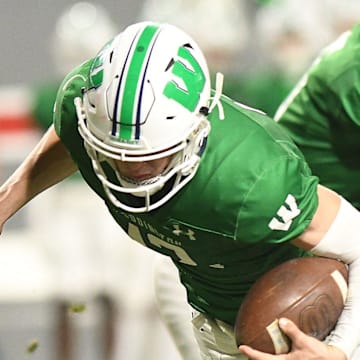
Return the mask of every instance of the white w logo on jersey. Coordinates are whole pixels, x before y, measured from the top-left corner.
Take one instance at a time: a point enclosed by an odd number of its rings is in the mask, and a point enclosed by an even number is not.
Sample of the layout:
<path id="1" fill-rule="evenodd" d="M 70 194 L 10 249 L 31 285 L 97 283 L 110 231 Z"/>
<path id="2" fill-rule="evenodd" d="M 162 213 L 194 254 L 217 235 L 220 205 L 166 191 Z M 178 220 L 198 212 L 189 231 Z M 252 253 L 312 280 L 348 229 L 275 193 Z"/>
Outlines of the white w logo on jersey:
<path id="1" fill-rule="evenodd" d="M 273 230 L 278 230 L 287 231 L 290 227 L 294 218 L 299 215 L 301 211 L 300 210 L 297 205 L 296 200 L 293 195 L 289 194 L 286 199 L 284 203 L 288 206 L 287 207 L 283 205 L 280 207 L 277 213 L 278 216 L 281 220 L 275 217 L 269 222 L 268 226 Z"/>

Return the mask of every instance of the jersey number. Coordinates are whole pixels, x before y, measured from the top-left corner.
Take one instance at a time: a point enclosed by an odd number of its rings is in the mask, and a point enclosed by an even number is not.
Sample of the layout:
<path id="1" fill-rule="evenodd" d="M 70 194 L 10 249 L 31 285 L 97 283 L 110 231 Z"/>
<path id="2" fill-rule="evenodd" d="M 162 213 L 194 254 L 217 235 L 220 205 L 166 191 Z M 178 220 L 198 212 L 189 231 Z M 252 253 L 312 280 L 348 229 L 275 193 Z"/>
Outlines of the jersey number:
<path id="1" fill-rule="evenodd" d="M 278 230 L 287 231 L 290 227 L 294 218 L 298 216 L 300 214 L 300 210 L 297 205 L 296 200 L 293 195 L 289 194 L 286 199 L 285 202 L 287 206 L 283 205 L 280 207 L 277 213 L 278 217 L 282 220 L 278 220 L 275 216 L 268 225 L 272 230 Z"/>
<path id="2" fill-rule="evenodd" d="M 180 262 L 187 265 L 196 266 L 197 264 L 186 252 L 184 249 L 179 246 L 169 243 L 159 238 L 154 235 L 149 233 L 147 236 L 147 240 L 154 246 L 158 249 L 165 248 L 175 253 Z M 128 230 L 128 235 L 133 239 L 146 246 L 146 244 L 142 236 L 138 226 L 134 225 L 133 223 L 129 223 Z"/>

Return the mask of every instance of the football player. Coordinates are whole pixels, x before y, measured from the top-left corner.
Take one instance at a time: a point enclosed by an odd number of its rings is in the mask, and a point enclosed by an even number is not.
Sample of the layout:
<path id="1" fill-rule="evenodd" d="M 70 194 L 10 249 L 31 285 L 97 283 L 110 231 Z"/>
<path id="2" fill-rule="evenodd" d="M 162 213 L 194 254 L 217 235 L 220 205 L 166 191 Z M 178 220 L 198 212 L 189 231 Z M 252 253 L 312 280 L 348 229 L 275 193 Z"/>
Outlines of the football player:
<path id="1" fill-rule="evenodd" d="M 255 280 L 269 269 L 288 259 L 313 254 L 340 259 L 350 265 L 349 295 L 345 308 L 329 342 L 324 343 L 304 334 L 290 320 L 282 319 L 279 324 L 292 340 L 292 348 L 286 359 L 311 359 L 342 360 L 349 358 L 359 342 L 360 273 L 360 248 L 358 244 L 360 214 L 349 202 L 333 191 L 319 184 L 317 177 L 312 174 L 303 156 L 287 134 L 278 124 L 262 113 L 235 102 L 221 94 L 222 76 L 218 75 L 213 93 L 205 58 L 194 40 L 181 30 L 171 25 L 143 22 L 130 26 L 104 46 L 97 55 L 68 74 L 59 89 L 55 107 L 54 123 L 36 147 L 0 189 L 1 212 L 0 219 L 1 229 L 8 218 L 36 195 L 78 170 L 89 186 L 102 198 L 116 222 L 136 241 L 171 258 L 178 269 L 189 303 L 194 310 L 193 326 L 203 359 L 280 359 L 284 356 L 265 354 L 246 346 L 236 347 L 233 326 L 241 300 Z"/>
<path id="2" fill-rule="evenodd" d="M 307 72 L 302 77 L 292 92 L 279 108 L 275 116 L 275 120 L 289 131 L 292 137 L 303 153 L 314 174 L 318 176 L 322 184 L 340 193 L 355 206 L 360 210 L 360 162 L 358 157 L 360 152 L 360 36 L 360 23 L 345 33 L 323 50 Z"/>

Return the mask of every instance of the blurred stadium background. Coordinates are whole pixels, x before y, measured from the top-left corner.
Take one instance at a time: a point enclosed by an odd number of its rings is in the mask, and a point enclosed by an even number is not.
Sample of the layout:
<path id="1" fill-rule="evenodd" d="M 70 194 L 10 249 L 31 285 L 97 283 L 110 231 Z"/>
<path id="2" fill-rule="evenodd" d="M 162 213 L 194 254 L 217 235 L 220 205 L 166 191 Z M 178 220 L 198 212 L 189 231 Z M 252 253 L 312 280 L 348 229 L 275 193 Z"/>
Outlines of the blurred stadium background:
<path id="1" fill-rule="evenodd" d="M 67 0 L 39 0 L 35 1 L 3 0 L 0 15 L 0 45 L 2 50 L 0 88 L 0 181 L 4 181 L 32 148 L 51 121 L 51 111 L 57 86 L 63 75 L 74 65 L 97 51 L 103 41 L 124 27 L 138 20 L 155 20 L 171 22 L 182 27 L 197 39 L 207 56 L 212 71 L 220 70 L 225 73 L 224 92 L 242 102 L 261 109 L 271 115 L 301 74 L 321 49 L 341 32 L 350 28 L 360 17 L 360 2 L 356 0 L 345 0 L 339 9 L 336 0 L 188 0 L 100 0 L 96 5 Z M 153 294 L 151 270 L 156 255 L 132 241 L 115 225 L 102 204 L 81 181 L 77 175 L 54 188 L 47 191 L 25 207 L 7 223 L 0 239 L 0 360 L 34 359 L 39 360 L 125 360 L 155 359 L 179 360 L 180 357 L 160 319 Z"/>

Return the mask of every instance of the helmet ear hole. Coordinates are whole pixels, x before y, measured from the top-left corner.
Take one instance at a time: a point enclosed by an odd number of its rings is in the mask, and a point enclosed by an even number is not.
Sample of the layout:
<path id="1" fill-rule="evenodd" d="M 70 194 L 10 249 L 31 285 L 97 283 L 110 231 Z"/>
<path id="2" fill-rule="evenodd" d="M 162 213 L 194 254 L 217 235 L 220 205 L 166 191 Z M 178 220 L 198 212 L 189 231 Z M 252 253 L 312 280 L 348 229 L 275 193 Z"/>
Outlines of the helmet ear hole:
<path id="1" fill-rule="evenodd" d="M 204 106 L 200 108 L 199 113 L 205 116 L 209 115 L 209 108 Z"/>
<path id="2" fill-rule="evenodd" d="M 112 62 L 114 51 L 111 51 L 109 57 L 109 62 L 111 65 Z"/>
<path id="3" fill-rule="evenodd" d="M 171 59 L 165 69 L 165 72 L 167 72 L 175 62 L 174 58 L 171 58 Z"/>
<path id="4" fill-rule="evenodd" d="M 91 107 L 96 108 L 96 94 L 95 89 L 91 89 L 87 91 L 86 94 L 88 102 L 88 103 Z"/>

